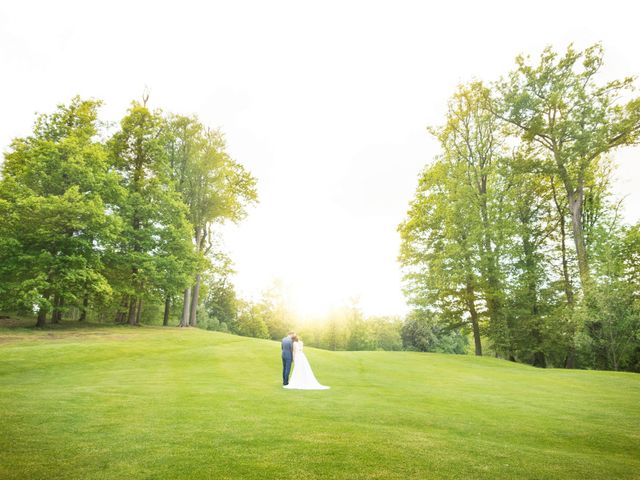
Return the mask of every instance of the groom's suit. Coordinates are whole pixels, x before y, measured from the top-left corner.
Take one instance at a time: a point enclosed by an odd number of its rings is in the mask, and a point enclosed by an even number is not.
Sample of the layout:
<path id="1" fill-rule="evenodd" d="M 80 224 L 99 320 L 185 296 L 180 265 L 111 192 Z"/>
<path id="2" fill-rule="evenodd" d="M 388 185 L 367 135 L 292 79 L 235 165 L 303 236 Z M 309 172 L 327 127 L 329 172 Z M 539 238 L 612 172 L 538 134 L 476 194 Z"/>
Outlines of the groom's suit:
<path id="1" fill-rule="evenodd" d="M 282 341 L 282 351 L 283 373 L 283 386 L 288 384 L 291 367 L 293 359 L 293 342 L 290 336 L 285 336 Z"/>

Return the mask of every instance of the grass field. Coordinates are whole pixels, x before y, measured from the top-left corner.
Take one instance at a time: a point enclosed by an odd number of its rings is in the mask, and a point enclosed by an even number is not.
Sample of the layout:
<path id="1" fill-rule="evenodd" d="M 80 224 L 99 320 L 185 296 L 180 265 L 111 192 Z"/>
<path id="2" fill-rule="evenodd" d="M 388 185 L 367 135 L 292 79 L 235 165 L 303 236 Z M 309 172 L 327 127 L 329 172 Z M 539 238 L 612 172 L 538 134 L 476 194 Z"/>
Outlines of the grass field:
<path id="1" fill-rule="evenodd" d="M 0 328 L 0 478 L 5 479 L 320 479 L 549 479 L 553 478 L 602 479 L 640 478 L 640 375 L 589 371 L 542 370 L 495 359 L 402 352 L 333 352 L 304 348 L 320 382 L 333 387 L 327 391 L 286 391 L 280 385 L 281 363 L 278 343 L 198 330 L 155 327 L 69 327 L 52 330 Z"/>

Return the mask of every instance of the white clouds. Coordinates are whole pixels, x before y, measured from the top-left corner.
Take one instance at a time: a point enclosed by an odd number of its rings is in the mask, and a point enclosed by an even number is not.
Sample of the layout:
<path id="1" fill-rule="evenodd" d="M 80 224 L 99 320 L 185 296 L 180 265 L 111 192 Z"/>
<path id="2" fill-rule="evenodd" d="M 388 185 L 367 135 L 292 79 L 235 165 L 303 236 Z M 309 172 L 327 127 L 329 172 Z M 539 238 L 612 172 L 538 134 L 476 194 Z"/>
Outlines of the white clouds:
<path id="1" fill-rule="evenodd" d="M 151 104 L 174 112 L 198 114 L 208 125 L 221 127 L 226 134 L 231 154 L 258 177 L 261 203 L 240 227 L 229 227 L 226 243 L 237 263 L 237 284 L 245 294 L 258 293 L 275 275 L 296 286 L 300 298 L 324 298 L 328 304 L 359 293 L 367 313 L 390 313 L 404 310 L 395 260 L 399 243 L 395 228 L 401 221 L 423 165 L 437 153 L 436 144 L 426 136 L 425 126 L 442 122 L 446 101 L 458 83 L 474 78 L 492 80 L 512 69 L 514 55 L 523 52 L 534 56 L 548 43 L 560 49 L 573 40 L 578 48 L 603 40 L 606 53 L 606 76 L 615 77 L 639 73 L 637 9 L 632 2 L 536 2 L 535 6 L 506 2 L 299 2 L 24 2 L 0 6 L 0 145 L 4 150 L 12 137 L 28 133 L 36 110 L 47 111 L 76 94 L 105 99 L 104 118 L 118 121 L 132 98 L 140 96 L 145 85 L 151 87 Z M 623 154 L 619 188 L 628 193 L 627 212 L 630 221 L 640 217 L 640 195 L 632 190 L 640 181 L 638 149 Z"/>

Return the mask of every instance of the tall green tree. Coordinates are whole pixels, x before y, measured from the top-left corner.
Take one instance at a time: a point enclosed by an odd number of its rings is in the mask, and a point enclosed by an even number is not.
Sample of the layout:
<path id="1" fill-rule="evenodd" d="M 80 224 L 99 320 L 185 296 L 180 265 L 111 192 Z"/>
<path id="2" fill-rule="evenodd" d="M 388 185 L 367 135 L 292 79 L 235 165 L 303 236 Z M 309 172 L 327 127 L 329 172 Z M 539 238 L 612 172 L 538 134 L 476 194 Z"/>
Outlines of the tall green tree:
<path id="1" fill-rule="evenodd" d="M 504 192 L 505 202 L 508 206 L 508 227 L 505 233 L 509 237 L 507 254 L 503 260 L 507 267 L 507 276 L 510 280 L 507 286 L 506 314 L 512 349 L 511 358 L 545 368 L 550 352 L 549 337 L 560 334 L 561 325 L 554 321 L 554 311 L 561 302 L 558 289 L 554 284 L 553 257 L 555 240 L 553 236 L 557 228 L 556 209 L 552 201 L 553 193 L 548 180 L 548 171 L 540 167 L 539 150 L 526 143 L 516 149 L 503 165 L 503 175 L 510 187 Z"/>
<path id="2" fill-rule="evenodd" d="M 238 163 L 227 154 L 224 137 L 220 131 L 205 128 L 196 117 L 170 116 L 168 120 L 170 135 L 166 137 L 165 147 L 171 167 L 171 174 L 184 202 L 188 207 L 188 217 L 192 227 L 192 240 L 196 250 L 202 257 L 211 252 L 215 225 L 227 221 L 238 222 L 245 216 L 247 205 L 257 201 L 256 183 L 254 178 Z M 185 289 L 181 326 L 196 325 L 201 283 L 204 265 L 197 270 L 192 286 Z"/>
<path id="3" fill-rule="evenodd" d="M 103 298 L 111 294 L 111 288 L 102 273 L 103 250 L 112 240 L 117 223 L 102 197 L 109 197 L 115 184 L 108 168 L 107 155 L 103 146 L 97 138 L 99 101 L 75 98 L 67 105 L 59 105 L 55 113 L 40 115 L 37 119 L 31 136 L 14 140 L 4 162 L 0 184 L 0 216 L 3 220 L 0 244 L 0 283 L 23 308 L 30 310 L 35 306 L 38 312 L 37 326 L 45 325 L 47 313 L 53 312 L 52 321 L 59 322 L 65 309 L 73 306 L 86 310 L 89 296 Z"/>
<path id="4" fill-rule="evenodd" d="M 412 201 L 405 221 L 398 227 L 402 239 L 399 260 L 404 269 L 405 293 L 417 316 L 426 317 L 438 313 L 438 317 L 452 329 L 469 327 L 473 335 L 476 355 L 482 355 L 481 325 L 485 322 L 479 305 L 481 284 L 479 265 L 480 254 L 477 239 L 471 236 L 477 231 L 468 227 L 478 219 L 469 207 L 472 200 L 469 189 L 459 179 L 464 177 L 464 164 L 452 163 L 440 158 L 426 168 L 421 175 L 415 197 Z"/>
<path id="5" fill-rule="evenodd" d="M 113 167 L 119 176 L 121 194 L 115 211 L 122 220 L 122 233 L 110 259 L 113 277 L 120 287 L 123 310 L 118 314 L 131 325 L 139 323 L 144 298 L 152 298 L 159 287 L 165 290 L 169 278 L 177 284 L 185 280 L 197 261 L 197 257 L 190 244 L 190 225 L 187 219 L 188 211 L 179 193 L 175 190 L 163 141 L 166 124 L 160 112 L 152 112 L 144 105 L 135 101 L 121 122 L 121 128 L 108 142 Z"/>
<path id="6" fill-rule="evenodd" d="M 407 275 L 414 301 L 424 296 L 419 291 L 429 292 L 417 305 L 422 304 L 422 308 L 433 308 L 454 325 L 469 319 L 474 336 L 476 355 L 482 355 L 480 324 L 486 316 L 486 331 L 492 338 L 495 347 L 506 353 L 510 348 L 503 306 L 504 290 L 500 259 L 504 243 L 505 208 L 502 201 L 507 186 L 500 172 L 500 165 L 504 152 L 504 135 L 490 105 L 491 100 L 488 89 L 478 82 L 460 87 L 451 98 L 444 126 L 430 130 L 440 142 L 443 154 L 422 176 L 415 199 L 408 213 L 408 220 L 400 226 L 403 245 L 401 260 L 405 267 L 417 267 L 417 271 Z"/>
<path id="7" fill-rule="evenodd" d="M 456 178 L 460 188 L 464 187 L 470 215 L 465 217 L 468 240 L 477 244 L 479 277 L 482 299 L 489 319 L 487 332 L 492 338 L 494 346 L 506 351 L 510 350 L 508 333 L 503 310 L 504 293 L 500 259 L 504 245 L 505 209 L 502 200 L 509 186 L 500 169 L 505 155 L 505 135 L 493 111 L 489 90 L 481 82 L 473 82 L 459 88 L 451 98 L 444 126 L 432 131 L 440 141 L 444 152 L 443 158 L 456 167 L 451 171 L 459 174 Z"/>
<path id="8" fill-rule="evenodd" d="M 519 129 L 523 140 L 535 142 L 548 152 L 554 163 L 556 176 L 561 181 L 569 210 L 581 282 L 584 288 L 589 282 L 590 273 L 584 223 L 585 191 L 590 169 L 600 157 L 621 146 L 637 144 L 640 134 L 640 98 L 627 99 L 633 87 L 633 78 L 600 83 L 595 80 L 603 64 L 603 50 L 601 45 L 597 44 L 582 51 L 576 51 L 570 46 L 562 57 L 548 47 L 544 50 L 537 65 L 530 65 L 524 57 L 520 56 L 516 59 L 517 67 L 506 79 L 498 84 L 502 105 L 497 111 L 499 116 Z"/>

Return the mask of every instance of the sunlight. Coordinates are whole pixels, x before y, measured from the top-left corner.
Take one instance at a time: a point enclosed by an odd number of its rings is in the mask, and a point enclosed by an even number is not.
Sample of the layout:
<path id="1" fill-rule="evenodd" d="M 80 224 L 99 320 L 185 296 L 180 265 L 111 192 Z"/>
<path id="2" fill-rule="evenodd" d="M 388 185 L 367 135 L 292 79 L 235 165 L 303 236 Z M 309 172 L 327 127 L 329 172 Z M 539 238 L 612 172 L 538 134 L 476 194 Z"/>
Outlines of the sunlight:
<path id="1" fill-rule="evenodd" d="M 311 320 L 326 317 L 332 310 L 345 303 L 345 297 L 340 287 L 335 280 L 328 275 L 320 277 L 316 276 L 312 278 L 301 279 L 290 286 L 289 289 L 291 302 L 290 305 L 291 310 L 304 319 Z"/>

